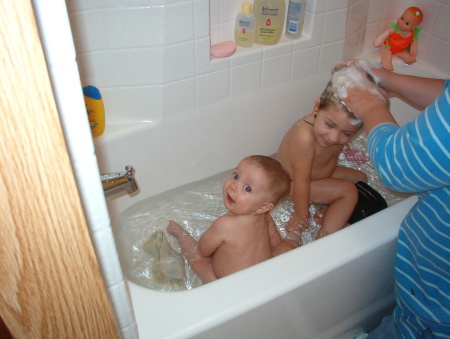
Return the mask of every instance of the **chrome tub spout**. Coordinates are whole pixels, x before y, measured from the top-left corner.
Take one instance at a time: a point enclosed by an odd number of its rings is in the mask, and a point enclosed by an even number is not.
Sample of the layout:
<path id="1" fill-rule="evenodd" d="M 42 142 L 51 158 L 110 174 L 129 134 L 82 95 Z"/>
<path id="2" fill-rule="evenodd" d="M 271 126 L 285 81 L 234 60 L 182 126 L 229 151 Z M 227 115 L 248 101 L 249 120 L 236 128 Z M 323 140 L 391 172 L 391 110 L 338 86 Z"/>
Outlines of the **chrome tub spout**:
<path id="1" fill-rule="evenodd" d="M 133 175 L 134 169 L 130 164 L 125 167 L 125 171 L 106 174 L 102 174 L 101 177 L 102 184 L 106 199 L 107 198 L 116 195 L 120 193 L 125 192 L 129 194 L 136 192 L 138 188 L 136 180 Z"/>

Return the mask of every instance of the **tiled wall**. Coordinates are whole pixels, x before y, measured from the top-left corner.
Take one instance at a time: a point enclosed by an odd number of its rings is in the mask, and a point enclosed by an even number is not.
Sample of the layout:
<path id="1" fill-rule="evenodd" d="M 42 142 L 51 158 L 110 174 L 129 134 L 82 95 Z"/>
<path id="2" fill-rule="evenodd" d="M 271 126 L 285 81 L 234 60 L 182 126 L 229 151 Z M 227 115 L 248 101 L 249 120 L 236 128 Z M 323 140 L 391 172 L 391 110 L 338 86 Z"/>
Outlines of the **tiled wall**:
<path id="1" fill-rule="evenodd" d="M 98 86 L 104 97 L 107 114 L 107 124 L 126 122 L 159 121 L 165 117 L 186 112 L 223 100 L 227 100 L 273 86 L 288 86 L 290 82 L 330 69 L 337 61 L 372 51 L 371 45 L 376 36 L 401 14 L 405 8 L 415 4 L 426 12 L 419 47 L 419 59 L 432 65 L 449 67 L 450 43 L 449 36 L 450 0 L 308 0 L 303 38 L 291 41 L 283 36 L 277 46 L 255 46 L 249 49 L 238 48 L 236 54 L 228 58 L 211 60 L 209 53 L 210 44 L 233 39 L 234 18 L 240 10 L 242 0 L 66 0 L 77 51 L 77 58 L 83 83 Z"/>

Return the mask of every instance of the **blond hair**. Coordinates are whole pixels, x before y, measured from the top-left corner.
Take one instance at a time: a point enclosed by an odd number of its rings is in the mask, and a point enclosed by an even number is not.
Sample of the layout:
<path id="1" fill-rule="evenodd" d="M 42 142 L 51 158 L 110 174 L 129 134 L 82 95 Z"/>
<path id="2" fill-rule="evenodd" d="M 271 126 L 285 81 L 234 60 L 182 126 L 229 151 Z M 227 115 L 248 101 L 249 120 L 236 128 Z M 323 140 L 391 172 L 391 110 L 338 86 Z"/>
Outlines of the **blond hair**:
<path id="1" fill-rule="evenodd" d="M 353 125 L 360 125 L 360 128 L 363 124 L 363 121 L 351 112 L 342 102 L 336 95 L 332 88 L 333 84 L 331 79 L 327 84 L 324 90 L 321 95 L 320 100 L 318 107 L 319 110 L 326 110 L 332 108 L 338 111 L 344 112 L 348 115 L 350 123 Z"/>

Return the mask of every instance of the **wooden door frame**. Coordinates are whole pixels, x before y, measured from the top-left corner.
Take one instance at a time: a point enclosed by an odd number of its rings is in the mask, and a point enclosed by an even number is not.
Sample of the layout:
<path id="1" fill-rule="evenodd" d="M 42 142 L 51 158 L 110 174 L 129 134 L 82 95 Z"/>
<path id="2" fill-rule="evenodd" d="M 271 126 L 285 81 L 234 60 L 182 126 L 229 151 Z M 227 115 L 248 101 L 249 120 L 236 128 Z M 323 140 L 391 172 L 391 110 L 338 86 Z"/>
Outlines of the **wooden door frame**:
<path id="1" fill-rule="evenodd" d="M 0 303 L 0 315 L 14 338 L 119 338 L 119 334 L 92 244 L 64 139 L 33 10 L 30 0 L 2 0 L 0 6 L 0 33 L 2 56 L 0 66 L 0 81 L 2 93 L 0 101 Z"/>

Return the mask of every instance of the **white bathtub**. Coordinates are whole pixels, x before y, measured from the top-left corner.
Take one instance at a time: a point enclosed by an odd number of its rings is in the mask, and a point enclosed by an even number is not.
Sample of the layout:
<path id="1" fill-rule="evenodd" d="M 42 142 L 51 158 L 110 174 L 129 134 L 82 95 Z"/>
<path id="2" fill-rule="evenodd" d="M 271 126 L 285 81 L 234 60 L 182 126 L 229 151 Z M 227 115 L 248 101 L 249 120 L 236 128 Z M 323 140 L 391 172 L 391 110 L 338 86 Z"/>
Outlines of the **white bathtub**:
<path id="1" fill-rule="evenodd" d="M 359 331 L 372 329 L 393 307 L 394 265 L 397 232 L 401 221 L 416 200 L 414 196 L 375 215 L 323 239 L 212 283 L 188 291 L 176 292 L 162 292 L 146 289 L 128 281 L 128 286 L 141 339 L 153 338 L 350 338 Z M 132 204 L 177 186 L 200 179 L 233 167 L 242 158 L 250 154 L 274 154 L 283 135 L 294 121 L 311 110 L 315 96 L 320 94 L 329 78 L 328 73 L 305 79 L 287 88 L 272 89 L 268 92 L 250 95 L 226 104 L 221 103 L 190 113 L 169 118 L 160 123 L 136 124 L 120 132 L 108 133 L 95 141 L 101 172 L 115 171 L 128 164 L 135 166 L 140 192 L 131 196 L 124 196 L 107 202 L 113 223 L 119 214 Z M 392 111 L 400 124 L 414 117 L 418 112 L 397 99 L 392 99 Z M 416 75 L 432 75 L 418 63 L 409 69 L 401 65 L 396 65 L 396 71 L 413 70 Z M 109 126 L 111 132 L 115 126 Z"/>

